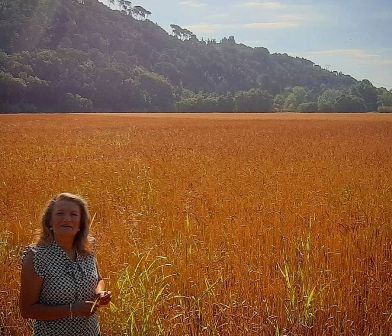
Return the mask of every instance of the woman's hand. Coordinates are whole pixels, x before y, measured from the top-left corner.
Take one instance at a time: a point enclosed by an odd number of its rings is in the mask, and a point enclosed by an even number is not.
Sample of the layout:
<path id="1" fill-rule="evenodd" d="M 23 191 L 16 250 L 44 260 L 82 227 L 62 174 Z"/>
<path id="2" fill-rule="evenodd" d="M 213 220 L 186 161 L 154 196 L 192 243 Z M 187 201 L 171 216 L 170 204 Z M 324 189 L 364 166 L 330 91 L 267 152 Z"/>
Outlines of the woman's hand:
<path id="1" fill-rule="evenodd" d="M 88 317 L 94 314 L 99 307 L 99 301 L 95 300 L 97 301 L 84 301 L 78 302 L 72 305 L 72 312 L 74 316 Z"/>
<path id="2" fill-rule="evenodd" d="M 101 291 L 96 294 L 99 299 L 99 305 L 102 306 L 108 305 L 111 300 L 112 295 L 110 291 Z"/>

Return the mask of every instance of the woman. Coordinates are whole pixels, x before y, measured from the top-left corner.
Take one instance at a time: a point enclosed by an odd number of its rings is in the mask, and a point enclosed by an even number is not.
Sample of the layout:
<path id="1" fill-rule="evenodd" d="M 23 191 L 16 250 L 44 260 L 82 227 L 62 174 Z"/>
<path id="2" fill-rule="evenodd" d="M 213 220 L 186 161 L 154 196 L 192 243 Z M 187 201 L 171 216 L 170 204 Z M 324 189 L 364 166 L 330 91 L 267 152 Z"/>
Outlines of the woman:
<path id="1" fill-rule="evenodd" d="M 33 319 L 34 336 L 96 336 L 100 335 L 97 312 L 98 308 L 108 304 L 111 299 L 111 293 L 104 290 L 104 282 L 99 273 L 96 261 L 94 246 L 94 241 L 89 235 L 90 218 L 86 202 L 78 196 L 67 193 L 61 193 L 50 201 L 42 217 L 42 224 L 41 235 L 36 245 L 30 247 L 24 252 L 22 263 L 20 301 L 20 309 L 22 317 Z"/>

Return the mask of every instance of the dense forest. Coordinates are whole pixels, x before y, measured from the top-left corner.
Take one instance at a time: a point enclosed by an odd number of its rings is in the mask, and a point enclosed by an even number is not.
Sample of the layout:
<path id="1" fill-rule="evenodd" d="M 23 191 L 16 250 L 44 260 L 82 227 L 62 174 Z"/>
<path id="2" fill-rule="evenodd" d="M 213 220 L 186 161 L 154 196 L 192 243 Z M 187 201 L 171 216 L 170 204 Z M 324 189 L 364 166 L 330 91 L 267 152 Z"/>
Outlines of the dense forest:
<path id="1" fill-rule="evenodd" d="M 112 0 L 123 10 L 113 10 L 96 0 L 0 0 L 0 112 L 61 112 L 65 111 L 124 112 L 142 111 L 221 112 L 263 112 L 278 111 L 323 112 L 347 112 L 388 111 L 392 109 L 392 92 L 384 88 L 375 88 L 369 80 L 358 81 L 347 75 L 326 70 L 306 59 L 293 57 L 283 54 L 271 54 L 265 47 L 253 48 L 235 42 L 233 35 L 220 41 L 199 39 L 192 32 L 173 23 L 171 35 L 149 19 L 150 11 L 125 0 Z"/>

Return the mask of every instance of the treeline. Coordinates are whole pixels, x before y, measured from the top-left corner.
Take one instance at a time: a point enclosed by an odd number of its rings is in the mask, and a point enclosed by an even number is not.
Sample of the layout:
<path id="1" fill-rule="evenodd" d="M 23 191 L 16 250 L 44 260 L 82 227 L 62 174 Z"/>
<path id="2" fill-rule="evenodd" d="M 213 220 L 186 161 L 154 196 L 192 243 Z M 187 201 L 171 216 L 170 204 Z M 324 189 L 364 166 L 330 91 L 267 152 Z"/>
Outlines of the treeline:
<path id="1" fill-rule="evenodd" d="M 139 67 L 127 67 L 117 64 L 113 64 L 96 54 L 89 54 L 72 49 L 60 49 L 56 50 L 40 50 L 9 55 L 0 51 L 0 111 L 18 112 L 105 111 L 171 111 L 174 105 L 175 97 L 175 91 L 172 85 L 163 77 Z"/>
<path id="2" fill-rule="evenodd" d="M 121 8 L 123 12 L 111 10 L 96 0 L 0 0 L 0 90 L 0 112 L 63 111 L 150 111 L 244 112 L 295 111 L 314 112 L 352 111 L 359 112 L 389 109 L 391 91 L 376 88 L 368 81 L 359 82 L 350 76 L 326 70 L 306 59 L 291 57 L 286 54 L 272 54 L 265 48 L 252 48 L 236 43 L 234 37 L 224 38 L 219 42 L 199 40 L 192 32 L 173 23 L 171 36 L 157 25 L 147 19 L 151 12 L 126 0 L 114 0 Z"/>
<path id="3" fill-rule="evenodd" d="M 388 112 L 392 112 L 392 90 L 389 91 L 384 88 L 376 88 L 367 80 L 363 80 L 348 90 L 327 89 L 319 95 L 315 95 L 312 91 L 300 86 L 297 86 L 273 97 L 269 92 L 259 89 L 254 89 L 221 95 L 214 93 L 202 93 L 184 92 L 179 102 L 175 103 L 177 111 L 192 112 L 303 112 L 368 112 L 373 111 Z"/>
<path id="4" fill-rule="evenodd" d="M 273 96 L 266 91 L 259 89 L 254 89 L 254 88 L 247 91 L 239 91 L 233 94 L 231 92 L 224 95 L 220 95 L 215 93 L 195 93 L 188 91 L 183 92 L 180 100 L 175 105 L 175 110 L 179 112 L 268 112 L 272 111 L 273 105 Z"/>
<path id="5" fill-rule="evenodd" d="M 293 88 L 275 96 L 273 110 L 281 112 L 291 111 L 302 112 L 357 112 L 386 111 L 391 109 L 392 103 L 392 91 L 389 91 L 384 88 L 375 88 L 369 80 L 362 80 L 354 85 L 350 88 L 344 90 L 332 89 L 327 89 L 320 93 L 315 95 L 313 91 L 299 86 Z"/>
<path id="6" fill-rule="evenodd" d="M 135 67 L 111 61 L 96 51 L 84 52 L 70 48 L 66 49 L 26 51 L 9 55 L 0 51 L 0 112 L 26 112 L 99 111 L 131 112 L 135 111 L 224 112 L 344 112 L 392 111 L 392 91 L 374 87 L 368 80 L 364 80 L 346 89 L 333 89 L 327 88 L 320 92 L 300 86 L 286 89 L 275 95 L 259 87 L 232 92 L 228 91 L 224 93 L 202 91 L 196 92 L 175 86 L 165 77 L 142 67 Z"/>
<path id="7" fill-rule="evenodd" d="M 254 89 L 221 95 L 213 93 L 197 93 L 187 90 L 179 90 L 175 88 L 163 77 L 142 68 L 129 68 L 104 62 L 97 67 L 98 59 L 92 60 L 94 55 L 90 55 L 71 49 L 60 49 L 55 51 L 51 50 L 41 50 L 10 55 L 0 52 L 0 110 L 14 112 L 109 111 L 153 111 L 216 112 L 247 111 L 251 112 L 264 111 L 271 111 L 273 104 L 273 96 L 266 91 L 258 89 Z"/>

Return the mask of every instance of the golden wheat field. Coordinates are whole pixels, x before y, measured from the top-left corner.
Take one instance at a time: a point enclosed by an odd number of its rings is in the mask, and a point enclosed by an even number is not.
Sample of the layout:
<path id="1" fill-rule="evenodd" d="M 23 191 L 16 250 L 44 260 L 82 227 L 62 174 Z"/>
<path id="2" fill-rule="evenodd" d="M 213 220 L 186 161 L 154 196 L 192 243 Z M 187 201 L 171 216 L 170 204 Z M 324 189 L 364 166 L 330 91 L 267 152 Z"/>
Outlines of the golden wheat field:
<path id="1" fill-rule="evenodd" d="M 113 292 L 113 305 L 100 311 L 102 335 L 370 335 L 392 335 L 392 115 L 351 115 L 248 114 L 240 115 L 72 115 L 0 115 L 0 335 L 31 335 L 29 324 L 18 315 L 18 298 L 21 251 L 34 240 L 41 213 L 48 199 L 60 192 L 67 191 L 80 194 L 87 199 L 93 216 L 92 231 L 97 240 L 100 267 L 108 288 Z"/>

